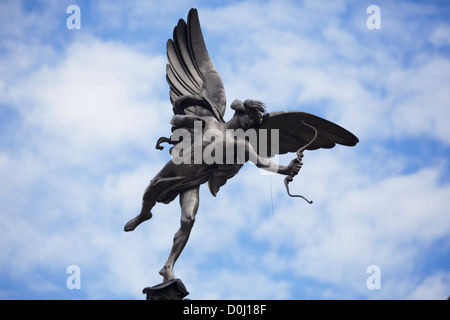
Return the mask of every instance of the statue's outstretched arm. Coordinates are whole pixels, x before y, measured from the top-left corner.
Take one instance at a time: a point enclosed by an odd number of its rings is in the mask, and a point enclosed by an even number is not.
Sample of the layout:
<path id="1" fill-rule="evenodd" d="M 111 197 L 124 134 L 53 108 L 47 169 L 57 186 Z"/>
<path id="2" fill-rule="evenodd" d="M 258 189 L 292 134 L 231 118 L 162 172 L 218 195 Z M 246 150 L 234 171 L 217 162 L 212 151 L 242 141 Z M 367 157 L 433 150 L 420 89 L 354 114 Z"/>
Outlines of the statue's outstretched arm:
<path id="1" fill-rule="evenodd" d="M 176 115 L 174 116 L 173 116 L 170 122 L 174 127 L 181 128 L 194 128 L 194 126 L 195 122 L 200 121 L 203 125 L 204 119 L 204 118 L 194 115 Z"/>
<path id="2" fill-rule="evenodd" d="M 301 165 L 302 164 L 294 160 L 287 166 L 280 165 L 274 162 L 267 158 L 261 157 L 255 150 L 249 142 L 245 140 L 245 149 L 249 160 L 254 163 L 257 167 L 272 172 L 285 175 L 289 175 L 291 174 L 296 175 L 300 169 Z"/>

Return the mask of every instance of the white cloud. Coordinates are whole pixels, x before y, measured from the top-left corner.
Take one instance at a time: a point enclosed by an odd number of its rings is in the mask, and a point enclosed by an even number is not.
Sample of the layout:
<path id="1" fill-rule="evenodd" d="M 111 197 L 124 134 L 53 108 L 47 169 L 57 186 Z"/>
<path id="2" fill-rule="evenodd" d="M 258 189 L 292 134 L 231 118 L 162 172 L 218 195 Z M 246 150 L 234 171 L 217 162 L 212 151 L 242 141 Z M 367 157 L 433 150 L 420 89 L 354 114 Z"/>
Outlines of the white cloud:
<path id="1" fill-rule="evenodd" d="M 262 5 L 245 2 L 214 10 L 203 10 L 201 14 L 207 40 L 215 41 L 218 36 L 226 45 L 220 45 L 215 62 L 224 79 L 228 101 L 237 98 L 244 99 L 248 97 L 261 99 L 268 104 L 269 110 L 296 109 L 307 109 L 314 114 L 318 112 L 352 130 L 363 140 L 427 136 L 448 144 L 447 122 L 449 117 L 447 88 L 450 82 L 447 59 L 438 55 L 423 55 L 419 49 L 426 46 L 428 33 L 422 31 L 414 24 L 410 24 L 410 16 L 432 14 L 434 9 L 426 6 L 415 5 L 410 7 L 403 3 L 393 9 L 390 4 L 383 4 L 383 22 L 387 24 L 378 33 L 365 31 L 365 7 L 360 13 L 353 7 L 345 9 L 342 2 L 335 7 L 320 4 L 312 8 L 308 3 L 303 7 L 295 6 L 290 3 L 279 4 L 272 2 Z M 417 30 L 414 39 L 404 40 L 404 31 L 407 26 Z M 336 18 L 345 13 L 350 16 L 348 24 Z M 394 12 L 406 20 L 392 18 Z M 411 51 L 415 53 L 407 56 L 399 51 Z M 396 30 L 390 24 L 400 24 Z M 394 48 L 392 43 L 401 43 Z"/>
<path id="2" fill-rule="evenodd" d="M 449 293 L 450 281 L 450 274 L 441 272 L 440 273 L 434 274 L 428 277 L 419 284 L 411 294 L 407 296 L 408 299 L 431 300 L 443 300 L 450 297 Z"/>
<path id="3" fill-rule="evenodd" d="M 162 57 L 149 57 L 117 43 L 102 43 L 95 39 L 85 39 L 67 48 L 67 59 L 54 66 L 45 66 L 15 87 L 10 89 L 11 98 L 18 107 L 27 125 L 43 129 L 45 134 L 50 138 L 60 139 L 71 148 L 79 149 L 88 148 L 102 148 L 109 149 L 129 141 L 145 142 L 152 131 L 158 128 L 162 131 L 161 122 L 156 120 L 153 114 L 157 112 L 169 118 L 171 106 L 159 99 L 163 83 L 159 80 L 164 77 L 164 61 Z"/>
<path id="4" fill-rule="evenodd" d="M 256 271 L 252 268 L 247 270 L 220 270 L 219 273 L 205 272 L 192 277 L 191 274 L 187 274 L 191 285 L 190 296 L 192 299 L 229 300 L 244 300 L 287 299 L 290 286 L 289 282 L 284 280 L 278 281 L 264 271 Z"/>
<path id="5" fill-rule="evenodd" d="M 447 89 L 450 83 L 450 60 L 439 57 L 436 57 L 424 62 L 413 69 L 405 70 L 398 70 L 391 72 L 389 81 L 392 103 L 391 120 L 397 135 L 406 135 L 416 137 L 424 136 L 438 139 L 446 144 L 450 144 L 450 132 L 447 124 L 450 120 L 450 111 L 448 107 L 450 100 Z"/>
<path id="6" fill-rule="evenodd" d="M 154 0 L 136 0 L 131 2 L 121 3 L 117 3 L 105 0 L 100 0 L 92 8 L 98 21 L 97 27 L 112 30 L 122 29 L 137 32 L 143 29 L 151 28 L 162 25 L 169 27 L 174 27 L 168 22 L 168 17 L 172 17 L 175 12 L 184 12 L 190 9 L 189 5 L 183 0 L 172 1 L 169 5 L 163 5 L 159 2 Z M 187 8 L 184 10 L 181 8 Z"/>
<path id="7" fill-rule="evenodd" d="M 137 235 L 133 242 L 123 236 L 123 224 L 137 213 L 140 203 L 140 196 L 155 170 L 152 164 L 159 165 L 166 154 L 155 154 L 153 158 L 142 159 L 153 148 L 157 138 L 170 130 L 171 106 L 167 99 L 161 100 L 161 92 L 164 87 L 164 59 L 160 56 L 148 56 L 119 43 L 102 41 L 87 37 L 73 43 L 56 62 L 44 65 L 26 76 L 8 77 L 5 100 L 21 114 L 20 132 L 27 135 L 27 139 L 16 139 L 23 143 L 1 153 L 0 169 L 2 173 L 2 240 L 3 246 L 12 250 L 2 250 L 1 262 L 5 270 L 14 281 L 26 281 L 22 274 L 29 274 L 28 280 L 32 283 L 37 279 L 36 268 L 42 268 L 48 275 L 64 273 L 69 264 L 80 264 L 88 297 L 106 297 L 111 293 L 133 295 L 128 286 L 133 282 L 118 270 L 129 270 L 128 265 L 142 266 L 157 258 L 163 259 L 161 246 L 167 250 L 168 244 L 157 241 L 151 242 L 156 251 L 147 258 L 138 250 L 125 261 L 116 258 L 116 252 L 125 253 L 138 242 L 148 241 Z M 56 284 L 44 276 L 35 286 L 48 289 L 47 293 L 65 290 L 65 282 Z M 97 279 L 89 277 L 89 272 L 102 267 L 104 277 Z M 144 278 L 145 268 L 136 267 L 135 276 Z M 100 284 L 99 281 L 110 281 L 112 277 L 122 277 L 124 282 L 116 281 Z M 110 172 L 112 167 L 120 168 L 114 173 Z M 141 150 L 141 156 L 135 154 L 135 149 Z M 134 162 L 137 166 L 127 171 Z M 134 297 L 139 298 L 140 288 Z"/>
<path id="8" fill-rule="evenodd" d="M 257 174 L 257 169 L 243 171 L 221 190 L 215 200 L 205 192 L 195 228 L 187 249 L 177 267 L 182 276 L 189 275 L 188 279 L 196 278 L 192 285 L 201 297 L 217 297 L 217 288 L 209 283 L 219 281 L 215 278 L 223 272 L 234 274 L 221 287 L 225 298 L 233 297 L 234 286 L 238 283 L 245 287 L 254 285 L 251 278 L 245 279 L 239 275 L 243 272 L 267 274 L 277 278 L 283 275 L 290 275 L 291 282 L 284 284 L 292 296 L 298 281 L 314 281 L 325 285 L 330 290 L 310 292 L 311 288 L 305 290 L 304 294 L 327 299 L 355 298 L 355 297 L 395 299 L 409 296 L 414 289 L 413 281 L 415 265 L 423 259 L 424 251 L 436 241 L 446 237 L 449 228 L 446 209 L 449 205 L 450 189 L 440 184 L 441 167 L 432 168 L 409 174 L 400 173 L 373 179 L 370 172 L 360 171 L 366 166 L 352 162 L 352 158 L 345 155 L 353 150 L 327 151 L 306 155 L 304 168 L 291 188 L 305 192 L 316 202 L 310 206 L 301 200 L 290 198 L 286 195 L 282 182 L 273 177 L 275 215 L 270 215 L 269 177 Z M 366 287 L 367 274 L 365 269 L 371 264 L 379 265 L 382 273 L 382 290 L 375 292 Z M 439 297 L 446 285 L 433 293 Z M 242 192 L 236 193 L 233 189 L 238 183 Z M 222 266 L 215 261 L 229 261 Z M 208 266 L 208 271 L 201 271 L 203 265 Z M 229 262 L 235 267 L 229 269 Z"/>
<path id="9" fill-rule="evenodd" d="M 450 26 L 448 25 L 441 25 L 432 31 L 432 33 L 430 37 L 430 40 L 434 45 L 439 46 L 446 46 L 450 45 Z"/>

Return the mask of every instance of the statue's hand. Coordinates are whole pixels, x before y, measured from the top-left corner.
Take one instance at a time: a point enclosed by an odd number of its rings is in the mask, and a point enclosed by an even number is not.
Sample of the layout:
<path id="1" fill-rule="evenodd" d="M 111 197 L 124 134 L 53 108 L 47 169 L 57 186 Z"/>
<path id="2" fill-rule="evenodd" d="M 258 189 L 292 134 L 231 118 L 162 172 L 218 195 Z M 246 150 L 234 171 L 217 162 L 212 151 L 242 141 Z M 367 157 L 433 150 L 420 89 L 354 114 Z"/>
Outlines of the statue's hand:
<path id="1" fill-rule="evenodd" d="M 302 159 L 296 158 L 293 160 L 292 160 L 288 166 L 289 170 L 289 174 L 287 178 L 287 179 L 290 183 L 296 175 L 297 175 L 301 168 L 303 164 L 301 160 Z"/>

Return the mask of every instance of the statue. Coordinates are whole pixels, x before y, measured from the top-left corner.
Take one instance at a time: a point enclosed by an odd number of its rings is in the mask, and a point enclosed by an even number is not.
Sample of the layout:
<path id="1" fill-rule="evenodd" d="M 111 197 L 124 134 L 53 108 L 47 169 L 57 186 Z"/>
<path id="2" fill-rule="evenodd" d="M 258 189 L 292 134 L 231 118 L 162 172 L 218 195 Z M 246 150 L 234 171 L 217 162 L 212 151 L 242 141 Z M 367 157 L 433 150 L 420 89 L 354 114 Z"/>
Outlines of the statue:
<path id="1" fill-rule="evenodd" d="M 174 237 L 173 247 L 165 264 L 159 272 L 163 277 L 163 283 L 176 281 L 173 270 L 174 264 L 187 243 L 199 206 L 199 186 L 207 182 L 211 193 L 214 197 L 226 181 L 236 175 L 246 162 L 253 162 L 258 167 L 286 176 L 285 181 L 287 192 L 291 196 L 288 185 L 298 173 L 302 165 L 303 151 L 321 148 L 331 148 L 338 144 L 354 147 L 358 142 L 357 137 L 343 128 L 331 122 L 308 113 L 293 111 L 267 113 L 264 103 L 257 100 L 233 101 L 230 108 L 236 111 L 230 121 L 225 122 L 223 117 L 226 109 L 226 103 L 224 86 L 218 72 L 210 58 L 205 45 L 196 9 L 190 9 L 187 21 L 180 19 L 173 32 L 173 38 L 167 41 L 167 54 L 169 62 L 166 69 L 166 76 L 170 89 L 170 100 L 173 107 L 174 116 L 171 121 L 172 131 L 170 138 L 160 137 L 155 148 L 162 150 L 161 143 L 169 143 L 173 145 L 170 151 L 172 158 L 154 177 L 144 192 L 141 212 L 124 226 L 124 231 L 132 231 L 140 224 L 152 217 L 152 209 L 157 202 L 166 204 L 172 201 L 178 196 L 181 208 L 181 225 Z M 278 165 L 269 159 L 277 154 L 283 154 L 296 151 L 297 157 L 286 166 Z"/>

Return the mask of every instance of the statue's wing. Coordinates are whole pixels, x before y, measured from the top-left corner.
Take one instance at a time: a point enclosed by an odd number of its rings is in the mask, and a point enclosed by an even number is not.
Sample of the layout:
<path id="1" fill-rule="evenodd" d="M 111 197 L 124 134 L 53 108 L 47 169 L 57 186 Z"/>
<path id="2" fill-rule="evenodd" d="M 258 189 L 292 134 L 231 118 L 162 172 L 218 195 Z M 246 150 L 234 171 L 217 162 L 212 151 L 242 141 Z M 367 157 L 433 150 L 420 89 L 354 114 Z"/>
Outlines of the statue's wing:
<path id="1" fill-rule="evenodd" d="M 166 69 L 167 80 L 170 86 L 170 99 L 173 106 L 173 110 L 175 114 L 188 114 L 200 116 L 215 116 L 219 121 L 223 122 L 223 117 L 226 107 L 226 100 L 224 86 L 218 72 L 210 58 L 204 42 L 197 11 L 196 9 L 190 9 L 188 16 L 187 23 L 182 19 L 179 20 L 178 25 L 174 28 L 173 39 L 169 39 L 167 43 L 167 54 L 169 62 Z"/>
<path id="2" fill-rule="evenodd" d="M 258 128 L 258 152 L 261 156 L 261 148 L 268 147 L 267 151 L 263 150 L 266 156 L 272 157 L 278 154 L 283 154 L 296 151 L 307 144 L 313 139 L 315 134 L 314 130 L 303 123 L 304 122 L 317 129 L 317 137 L 305 150 L 315 150 L 321 148 L 332 148 L 337 144 L 348 146 L 355 146 L 359 141 L 357 137 L 347 130 L 334 123 L 314 115 L 303 112 L 288 112 L 275 112 L 266 114 L 261 124 Z M 278 139 L 276 139 L 276 135 L 271 132 L 272 129 L 279 129 Z"/>

